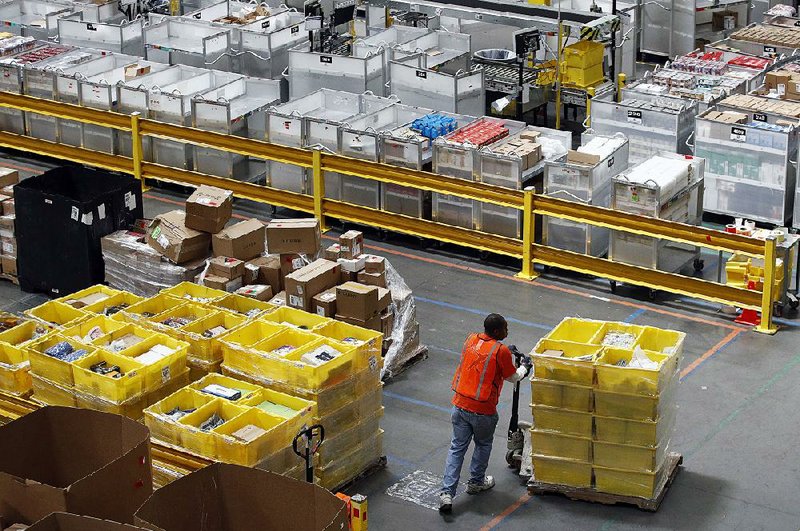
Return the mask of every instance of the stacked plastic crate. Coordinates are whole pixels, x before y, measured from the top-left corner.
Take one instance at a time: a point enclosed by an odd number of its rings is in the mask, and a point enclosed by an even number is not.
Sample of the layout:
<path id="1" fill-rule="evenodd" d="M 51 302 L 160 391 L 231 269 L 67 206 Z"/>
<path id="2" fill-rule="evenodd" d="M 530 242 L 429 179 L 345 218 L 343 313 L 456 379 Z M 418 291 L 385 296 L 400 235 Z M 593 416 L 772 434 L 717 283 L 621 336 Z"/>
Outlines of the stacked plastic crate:
<path id="1" fill-rule="evenodd" d="M 190 382 L 186 363 L 188 344 L 167 335 L 125 323 L 108 316 L 125 304 L 138 302 L 138 297 L 101 286 L 95 286 L 71 296 L 51 301 L 25 312 L 32 322 L 19 330 L 11 329 L 8 336 L 14 335 L 27 352 L 30 363 L 34 399 L 42 403 L 87 408 L 120 414 L 140 420 L 144 408 Z M 29 336 L 38 335 L 36 339 L 25 339 Z"/>
<path id="2" fill-rule="evenodd" d="M 537 344 L 533 351 L 534 373 L 531 379 L 534 426 L 531 433 L 535 482 L 596 490 L 611 494 L 652 498 L 667 469 L 665 463 L 675 419 L 675 389 L 685 333 L 620 323 L 567 318 Z"/>
<path id="3" fill-rule="evenodd" d="M 281 307 L 217 339 L 223 348 L 224 361 L 222 367 L 224 374 L 314 402 L 317 410 L 312 422 L 324 426 L 325 440 L 319 450 L 319 465 L 315 470 L 317 482 L 327 488 L 334 488 L 358 475 L 381 458 L 383 433 L 379 426 L 383 413 L 380 375 L 382 334 L 287 307 Z"/>

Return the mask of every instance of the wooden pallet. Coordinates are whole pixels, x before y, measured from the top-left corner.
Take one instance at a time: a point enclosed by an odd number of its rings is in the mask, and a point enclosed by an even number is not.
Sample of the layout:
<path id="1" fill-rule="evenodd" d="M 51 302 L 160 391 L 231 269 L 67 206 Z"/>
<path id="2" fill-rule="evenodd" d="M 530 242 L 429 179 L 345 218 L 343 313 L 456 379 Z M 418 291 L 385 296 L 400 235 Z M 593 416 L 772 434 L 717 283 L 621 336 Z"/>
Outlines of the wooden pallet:
<path id="1" fill-rule="evenodd" d="M 389 376 L 390 375 L 384 375 L 384 382 L 387 382 L 404 372 L 421 361 L 427 359 L 428 355 L 428 347 L 423 345 L 419 345 L 410 359 L 408 360 Z"/>
<path id="2" fill-rule="evenodd" d="M 662 477 L 655 490 L 655 495 L 650 499 L 633 496 L 628 496 L 599 492 L 591 488 L 584 488 L 539 482 L 532 478 L 528 484 L 528 490 L 531 495 L 552 494 L 561 494 L 571 499 L 611 505 L 620 504 L 633 505 L 644 511 L 656 512 L 664 498 L 668 489 L 679 471 L 683 460 L 682 454 L 674 453 L 669 453 L 664 464 L 667 471 Z"/>
<path id="3" fill-rule="evenodd" d="M 368 477 L 378 471 L 386 467 L 387 463 L 387 456 L 382 456 L 369 464 L 360 472 L 351 478 L 334 488 L 329 489 L 332 493 L 343 492 L 351 487 L 359 481 Z"/>
<path id="4" fill-rule="evenodd" d="M 0 279 L 11 281 L 13 283 L 18 286 L 19 284 L 19 280 L 17 276 L 15 276 L 3 273 L 0 273 Z"/>

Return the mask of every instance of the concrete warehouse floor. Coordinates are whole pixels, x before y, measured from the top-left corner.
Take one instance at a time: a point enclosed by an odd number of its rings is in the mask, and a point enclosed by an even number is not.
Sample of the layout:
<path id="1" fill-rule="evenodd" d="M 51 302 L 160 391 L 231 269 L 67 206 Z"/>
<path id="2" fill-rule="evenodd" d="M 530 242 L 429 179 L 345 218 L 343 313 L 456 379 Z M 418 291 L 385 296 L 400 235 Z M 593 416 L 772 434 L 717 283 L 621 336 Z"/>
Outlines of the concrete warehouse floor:
<path id="1" fill-rule="evenodd" d="M 356 483 L 350 491 L 368 495 L 372 530 L 485 529 L 798 529 L 797 489 L 800 484 L 800 453 L 796 448 L 800 418 L 800 386 L 800 345 L 796 322 L 779 320 L 787 327 L 774 336 L 763 336 L 737 325 L 709 304 L 664 296 L 656 304 L 648 302 L 643 291 L 623 287 L 612 296 L 605 281 L 548 273 L 532 283 L 515 280 L 516 263 L 481 263 L 470 251 L 454 249 L 420 250 L 414 240 L 397 237 L 381 243 L 374 233 L 368 233 L 368 251 L 388 257 L 415 293 L 423 340 L 431 355 L 386 385 L 384 394 L 387 467 Z M 511 398 L 510 385 L 504 387 L 494 449 L 489 471 L 498 480 L 494 490 L 477 496 L 457 495 L 450 517 L 386 494 L 386 490 L 408 474 L 419 470 L 440 476 L 450 438 L 450 381 L 466 334 L 480 328 L 485 313 L 498 312 L 506 316 L 511 326 L 508 341 L 526 351 L 565 316 L 626 321 L 686 331 L 687 338 L 678 394 L 678 420 L 669 448 L 684 455 L 684 464 L 658 512 L 654 514 L 623 506 L 606 506 L 570 500 L 556 495 L 529 497 L 522 483 L 506 468 L 504 457 Z M 9 282 L 0 282 L 0 307 L 15 312 L 45 301 L 42 296 L 23 293 Z M 182 204 L 184 194 L 155 189 L 146 194 L 145 214 L 151 217 Z M 269 218 L 267 207 L 238 202 L 238 213 Z M 522 386 L 521 418 L 530 420 L 530 387 Z M 9 161 L 28 172 L 43 163 L 18 159 Z M 714 275 L 713 255 L 707 258 L 707 276 Z"/>

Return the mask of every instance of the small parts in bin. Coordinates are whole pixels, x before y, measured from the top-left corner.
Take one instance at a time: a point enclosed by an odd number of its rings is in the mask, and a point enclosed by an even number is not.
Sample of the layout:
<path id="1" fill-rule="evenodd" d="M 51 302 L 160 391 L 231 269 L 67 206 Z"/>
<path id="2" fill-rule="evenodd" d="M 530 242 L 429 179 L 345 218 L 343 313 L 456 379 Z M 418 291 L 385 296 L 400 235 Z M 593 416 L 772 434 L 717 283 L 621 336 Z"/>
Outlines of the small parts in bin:
<path id="1" fill-rule="evenodd" d="M 206 420 L 200 424 L 199 429 L 205 432 L 208 432 L 220 426 L 226 422 L 218 413 L 214 413 Z"/>
<path id="2" fill-rule="evenodd" d="M 189 324 L 192 322 L 192 319 L 184 317 L 171 317 L 166 319 L 161 323 L 172 328 L 180 328 Z"/>
<path id="3" fill-rule="evenodd" d="M 103 315 L 110 316 L 115 314 L 123 310 L 130 305 L 124 303 L 119 305 L 109 306 L 103 310 Z"/>
<path id="4" fill-rule="evenodd" d="M 354 345 L 360 345 L 364 342 L 354 337 L 345 337 L 340 341 L 343 343 Z"/>
<path id="5" fill-rule="evenodd" d="M 202 389 L 201 392 L 232 401 L 235 401 L 240 399 L 242 395 L 241 391 L 223 386 L 218 384 L 210 384 Z"/>
<path id="6" fill-rule="evenodd" d="M 251 442 L 266 434 L 267 431 L 257 426 L 249 424 L 232 433 L 233 437 L 245 443 Z"/>
<path id="7" fill-rule="evenodd" d="M 63 341 L 65 342 L 60 342 L 45 350 L 45 354 L 52 357 L 68 363 L 71 363 L 87 355 L 87 351 L 83 349 L 76 350 L 70 343 Z"/>
<path id="8" fill-rule="evenodd" d="M 223 326 L 217 326 L 210 329 L 204 331 L 201 335 L 207 338 L 212 338 L 227 332 L 227 329 Z"/>
<path id="9" fill-rule="evenodd" d="M 166 416 L 176 421 L 190 413 L 194 412 L 197 408 L 183 409 L 179 408 L 181 407 L 176 407 L 169 411 L 165 413 Z"/>
<path id="10" fill-rule="evenodd" d="M 341 355 L 341 352 L 327 346 L 322 346 L 310 352 L 305 354 L 301 357 L 301 361 L 309 365 L 317 367 L 322 365 L 332 360 Z"/>
<path id="11" fill-rule="evenodd" d="M 457 124 L 454 118 L 435 113 L 431 113 L 413 121 L 410 128 L 428 139 L 433 140 L 440 136 L 446 135 L 453 131 L 457 128 Z"/>
<path id="12" fill-rule="evenodd" d="M 108 365 L 106 361 L 102 361 L 90 366 L 90 370 L 95 373 L 117 379 L 122 377 L 124 374 L 119 366 L 115 365 Z"/>

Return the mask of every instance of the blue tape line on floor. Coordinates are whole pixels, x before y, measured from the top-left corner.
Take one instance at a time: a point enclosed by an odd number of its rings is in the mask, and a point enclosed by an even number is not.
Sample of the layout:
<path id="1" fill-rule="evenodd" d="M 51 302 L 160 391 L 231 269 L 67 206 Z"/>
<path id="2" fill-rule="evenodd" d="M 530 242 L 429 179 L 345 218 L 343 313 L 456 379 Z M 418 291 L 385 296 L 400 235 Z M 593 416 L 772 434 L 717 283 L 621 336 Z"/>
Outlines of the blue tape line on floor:
<path id="1" fill-rule="evenodd" d="M 637 310 L 624 319 L 624 322 L 629 323 L 633 322 L 636 319 L 648 310 L 644 309 L 646 308 L 642 308 Z"/>
<path id="2" fill-rule="evenodd" d="M 415 405 L 425 407 L 449 414 L 450 414 L 452 408 L 438 405 L 428 402 L 421 400 L 416 399 L 395 393 L 385 390 L 383 392 L 383 396 L 398 400 Z"/>
<path id="3" fill-rule="evenodd" d="M 742 337 L 743 333 L 737 333 L 731 340 L 724 344 L 715 352 L 710 356 L 701 362 L 695 367 L 687 374 L 678 380 L 682 382 L 688 377 L 695 372 L 701 367 L 709 360 L 717 356 L 728 348 Z"/>
<path id="4" fill-rule="evenodd" d="M 485 317 L 493 312 L 474 308 L 466 307 L 455 304 L 430 299 L 418 296 L 414 296 L 416 300 L 425 303 L 473 314 Z M 520 320 L 512 317 L 505 316 L 507 322 L 524 326 L 541 329 L 549 331 L 553 329 L 555 325 L 550 325 Z"/>

